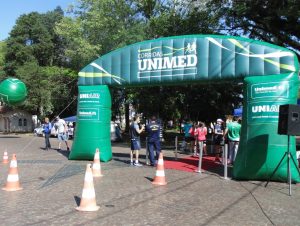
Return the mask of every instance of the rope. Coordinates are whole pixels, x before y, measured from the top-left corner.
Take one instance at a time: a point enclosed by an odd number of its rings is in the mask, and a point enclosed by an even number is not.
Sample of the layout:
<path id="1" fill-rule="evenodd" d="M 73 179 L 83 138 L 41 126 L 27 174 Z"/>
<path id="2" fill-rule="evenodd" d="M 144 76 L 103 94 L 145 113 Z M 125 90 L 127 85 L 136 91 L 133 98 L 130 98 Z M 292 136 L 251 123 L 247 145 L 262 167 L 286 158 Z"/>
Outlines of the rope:
<path id="1" fill-rule="evenodd" d="M 72 103 L 77 99 L 77 96 L 75 96 L 73 100 L 57 115 L 59 117 Z M 52 123 L 55 119 L 55 118 L 50 122 Z"/>

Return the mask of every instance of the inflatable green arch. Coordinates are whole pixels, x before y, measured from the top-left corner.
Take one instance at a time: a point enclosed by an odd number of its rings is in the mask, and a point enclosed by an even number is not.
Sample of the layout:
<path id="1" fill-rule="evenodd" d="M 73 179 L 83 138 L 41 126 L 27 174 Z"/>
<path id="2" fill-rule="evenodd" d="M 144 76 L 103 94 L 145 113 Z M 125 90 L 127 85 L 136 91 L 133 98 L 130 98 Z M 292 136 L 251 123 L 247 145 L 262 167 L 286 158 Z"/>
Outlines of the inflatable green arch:
<path id="1" fill-rule="evenodd" d="M 95 60 L 80 71 L 78 80 L 79 92 L 76 131 L 75 138 L 69 158 L 75 160 L 93 160 L 95 148 L 100 147 L 102 161 L 109 161 L 112 157 L 110 138 L 111 99 L 108 86 L 145 86 L 192 83 L 203 83 L 209 81 L 218 81 L 234 79 L 244 80 L 244 106 L 241 141 L 234 168 L 234 178 L 239 179 L 250 179 L 261 180 L 268 179 L 287 149 L 287 136 L 277 134 L 278 114 L 279 106 L 283 104 L 296 104 L 298 89 L 298 61 L 296 55 L 290 50 L 267 43 L 239 37 L 211 35 L 188 35 L 163 38 L 137 43 L 111 52 Z M 285 180 L 287 176 L 287 164 L 283 163 L 273 176 L 273 180 Z M 292 165 L 293 180 L 298 182 L 300 177 Z M 290 150 L 295 157 L 295 138 L 292 139 Z"/>

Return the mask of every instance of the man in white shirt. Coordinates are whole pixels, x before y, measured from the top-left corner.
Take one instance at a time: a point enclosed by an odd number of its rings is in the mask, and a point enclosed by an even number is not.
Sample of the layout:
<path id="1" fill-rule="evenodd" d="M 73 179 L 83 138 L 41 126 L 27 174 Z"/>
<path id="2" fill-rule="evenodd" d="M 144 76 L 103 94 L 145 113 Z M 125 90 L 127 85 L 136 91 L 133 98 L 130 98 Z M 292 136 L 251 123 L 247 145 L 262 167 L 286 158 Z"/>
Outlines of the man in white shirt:
<path id="1" fill-rule="evenodd" d="M 68 129 L 66 122 L 62 119 L 61 119 L 57 116 L 55 119 L 55 123 L 54 125 L 56 129 L 57 137 L 59 141 L 58 149 L 60 152 L 61 148 L 61 142 L 64 141 L 66 145 L 68 152 L 70 149 L 67 141 L 68 139 L 67 133 Z"/>

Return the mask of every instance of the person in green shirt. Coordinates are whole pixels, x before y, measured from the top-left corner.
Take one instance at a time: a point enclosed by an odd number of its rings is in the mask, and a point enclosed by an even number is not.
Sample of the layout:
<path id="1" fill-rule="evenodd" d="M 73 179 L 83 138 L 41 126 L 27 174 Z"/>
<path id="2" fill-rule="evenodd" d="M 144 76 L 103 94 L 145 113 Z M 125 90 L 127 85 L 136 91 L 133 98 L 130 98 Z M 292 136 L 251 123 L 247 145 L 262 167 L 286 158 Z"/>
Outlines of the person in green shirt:
<path id="1" fill-rule="evenodd" d="M 232 122 L 228 123 L 226 127 L 224 136 L 226 136 L 227 134 L 228 139 L 229 151 L 229 155 L 228 164 L 233 164 L 234 161 L 238 150 L 238 147 L 240 139 L 241 128 L 241 124 L 238 123 L 238 117 L 236 116 L 234 116 Z"/>

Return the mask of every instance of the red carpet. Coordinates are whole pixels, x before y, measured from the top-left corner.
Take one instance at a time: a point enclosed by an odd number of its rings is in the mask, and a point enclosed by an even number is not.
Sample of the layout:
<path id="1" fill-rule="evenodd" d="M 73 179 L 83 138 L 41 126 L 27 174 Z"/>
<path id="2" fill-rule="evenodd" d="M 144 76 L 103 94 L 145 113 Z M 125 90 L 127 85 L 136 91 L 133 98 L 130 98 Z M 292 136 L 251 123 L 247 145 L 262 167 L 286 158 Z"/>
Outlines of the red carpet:
<path id="1" fill-rule="evenodd" d="M 193 172 L 198 169 L 198 161 L 199 161 L 198 157 L 187 156 L 189 157 L 182 158 L 178 158 L 178 160 L 164 160 L 164 165 L 165 169 L 172 169 L 190 172 Z M 208 170 L 212 168 L 216 168 L 220 166 L 220 163 L 216 162 L 215 161 L 215 157 L 208 156 L 204 156 L 202 160 L 202 169 L 204 170 Z"/>

